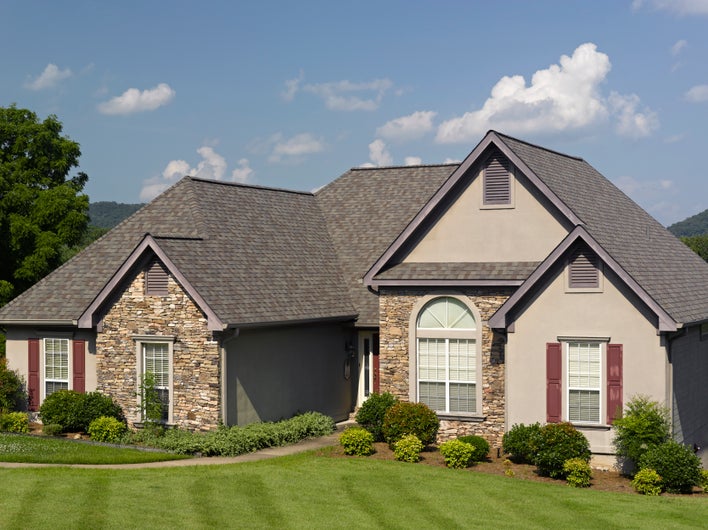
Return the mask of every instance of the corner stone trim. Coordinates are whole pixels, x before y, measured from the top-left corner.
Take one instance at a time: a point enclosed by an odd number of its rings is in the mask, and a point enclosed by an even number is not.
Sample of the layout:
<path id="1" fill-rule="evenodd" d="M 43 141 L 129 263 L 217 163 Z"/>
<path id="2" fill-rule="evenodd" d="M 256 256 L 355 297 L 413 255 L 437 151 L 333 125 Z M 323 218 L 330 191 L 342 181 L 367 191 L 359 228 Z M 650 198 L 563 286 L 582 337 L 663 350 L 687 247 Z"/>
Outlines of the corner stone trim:
<path id="1" fill-rule="evenodd" d="M 482 343 L 479 349 L 482 359 L 482 420 L 465 421 L 441 419 L 438 441 L 444 441 L 462 435 L 474 434 L 484 437 L 492 447 L 500 447 L 505 428 L 504 355 L 504 338 L 490 329 L 486 322 L 512 294 L 514 289 L 471 288 L 457 289 L 453 291 L 440 291 L 422 288 L 410 289 L 382 288 L 379 297 L 380 323 L 380 370 L 381 392 L 387 391 L 403 400 L 409 400 L 409 368 L 410 356 L 409 345 L 411 314 L 413 308 L 421 298 L 431 295 L 445 296 L 449 295 L 462 296 L 479 311 L 482 321 Z"/>

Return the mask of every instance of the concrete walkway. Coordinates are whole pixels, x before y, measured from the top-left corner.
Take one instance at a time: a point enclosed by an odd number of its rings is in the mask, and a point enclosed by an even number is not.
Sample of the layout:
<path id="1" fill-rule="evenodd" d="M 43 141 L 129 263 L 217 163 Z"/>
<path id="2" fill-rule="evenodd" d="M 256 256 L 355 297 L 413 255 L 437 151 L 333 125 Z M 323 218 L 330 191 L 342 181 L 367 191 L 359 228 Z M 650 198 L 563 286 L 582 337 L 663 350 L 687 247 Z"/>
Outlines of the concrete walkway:
<path id="1" fill-rule="evenodd" d="M 108 464 L 104 465 L 88 464 L 49 464 L 0 462 L 0 468 L 37 468 L 56 467 L 79 468 L 108 469 L 131 469 L 160 468 L 231 464 L 269 459 L 337 445 L 340 433 L 355 422 L 347 421 L 338 424 L 334 433 L 326 436 L 304 440 L 296 444 L 278 447 L 273 447 L 233 457 L 198 457 L 187 459 L 128 464 Z"/>

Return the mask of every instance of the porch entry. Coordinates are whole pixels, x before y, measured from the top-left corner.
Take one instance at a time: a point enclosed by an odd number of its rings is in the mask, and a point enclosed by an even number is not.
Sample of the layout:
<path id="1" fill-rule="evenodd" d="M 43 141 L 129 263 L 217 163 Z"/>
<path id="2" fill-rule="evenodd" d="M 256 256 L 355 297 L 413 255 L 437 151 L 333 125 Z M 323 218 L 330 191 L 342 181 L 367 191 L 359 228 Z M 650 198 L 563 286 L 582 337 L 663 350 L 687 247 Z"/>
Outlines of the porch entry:
<path id="1" fill-rule="evenodd" d="M 361 406 L 372 392 L 379 392 L 379 332 L 364 331 L 359 333 L 358 356 L 358 363 L 359 371 L 358 378 L 357 407 Z"/>

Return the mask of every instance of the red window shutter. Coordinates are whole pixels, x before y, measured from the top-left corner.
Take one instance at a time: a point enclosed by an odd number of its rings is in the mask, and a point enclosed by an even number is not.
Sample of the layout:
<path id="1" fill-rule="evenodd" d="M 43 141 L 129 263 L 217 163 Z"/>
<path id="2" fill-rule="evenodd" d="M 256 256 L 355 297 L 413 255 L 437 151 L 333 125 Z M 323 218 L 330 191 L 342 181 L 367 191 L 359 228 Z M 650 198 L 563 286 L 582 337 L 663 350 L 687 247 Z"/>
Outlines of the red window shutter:
<path id="1" fill-rule="evenodd" d="M 546 421 L 549 423 L 556 423 L 562 421 L 562 349 L 560 343 L 547 343 L 546 358 L 547 386 L 547 416 Z"/>
<path id="2" fill-rule="evenodd" d="M 73 340 L 72 358 L 73 370 L 73 383 L 72 387 L 74 391 L 85 393 L 85 340 Z"/>
<path id="3" fill-rule="evenodd" d="M 40 354 L 39 339 L 28 339 L 28 411 L 37 411 L 39 406 L 40 396 L 40 379 L 39 375 L 40 365 Z"/>
<path id="4" fill-rule="evenodd" d="M 614 420 L 621 412 L 623 405 L 622 397 L 623 392 L 622 388 L 623 382 L 623 364 L 622 360 L 623 352 L 623 348 L 621 344 L 608 344 L 607 349 L 607 420 L 608 424 L 612 424 Z"/>

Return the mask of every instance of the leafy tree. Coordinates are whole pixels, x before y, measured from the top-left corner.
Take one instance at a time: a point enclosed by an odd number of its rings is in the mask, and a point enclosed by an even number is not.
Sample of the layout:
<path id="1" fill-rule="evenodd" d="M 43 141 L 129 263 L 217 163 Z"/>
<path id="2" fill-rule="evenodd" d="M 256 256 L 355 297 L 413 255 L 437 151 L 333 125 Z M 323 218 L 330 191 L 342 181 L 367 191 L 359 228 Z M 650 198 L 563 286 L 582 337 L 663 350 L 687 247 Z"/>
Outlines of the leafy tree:
<path id="1" fill-rule="evenodd" d="M 686 236 L 679 239 L 684 243 L 702 258 L 708 262 L 708 234 L 702 234 L 704 235 Z"/>
<path id="2" fill-rule="evenodd" d="M 60 265 L 68 254 L 67 250 L 79 244 L 87 228 L 89 199 L 82 191 L 89 177 L 81 171 L 69 178 L 69 173 L 79 164 L 80 145 L 62 134 L 62 125 L 54 114 L 41 121 L 34 112 L 14 106 L 0 108 L 0 257 L 0 307 L 19 294 Z"/>
<path id="3" fill-rule="evenodd" d="M 708 208 L 702 212 L 693 216 L 687 218 L 682 221 L 675 223 L 668 227 L 668 230 L 678 237 L 679 236 L 692 236 L 704 234 L 708 234 Z"/>

